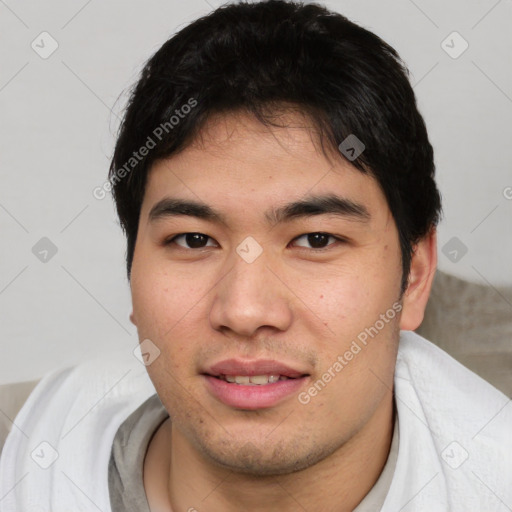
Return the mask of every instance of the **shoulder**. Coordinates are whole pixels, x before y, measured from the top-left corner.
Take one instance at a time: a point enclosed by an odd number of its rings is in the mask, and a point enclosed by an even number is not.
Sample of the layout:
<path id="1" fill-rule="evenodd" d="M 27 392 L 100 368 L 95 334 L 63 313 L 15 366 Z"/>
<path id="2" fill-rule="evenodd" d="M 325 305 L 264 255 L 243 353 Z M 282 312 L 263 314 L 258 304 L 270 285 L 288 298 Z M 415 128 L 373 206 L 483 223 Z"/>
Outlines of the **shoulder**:
<path id="1" fill-rule="evenodd" d="M 395 388 L 397 396 L 403 400 L 410 400 L 409 407 L 413 408 L 417 415 L 422 417 L 435 437 L 435 441 L 441 451 L 451 442 L 455 440 L 466 449 L 473 459 L 491 465 L 497 469 L 507 471 L 509 477 L 512 470 L 512 461 L 505 461 L 505 457 L 499 457 L 499 453 L 512 452 L 512 400 L 499 390 L 428 340 L 410 331 L 401 331 L 395 376 Z"/>
<path id="2" fill-rule="evenodd" d="M 511 401 L 509 397 L 433 343 L 411 331 L 402 331 L 400 336 L 395 377 L 397 381 L 409 381 L 426 403 L 434 403 L 442 410 L 451 411 L 452 415 L 458 410 L 462 413 L 464 418 L 475 420 L 488 412 L 492 412 L 497 406 L 501 407 Z"/>
<path id="3" fill-rule="evenodd" d="M 487 381 L 465 366 L 438 346 L 412 331 L 401 331 L 397 357 L 397 377 L 414 381 L 418 388 L 432 395 L 443 390 L 451 392 L 451 398 L 455 398 L 455 394 L 464 403 L 471 401 L 474 405 L 476 399 L 484 408 L 489 405 L 487 401 L 496 402 L 501 402 L 510 400 L 507 396 Z"/>
<path id="4" fill-rule="evenodd" d="M 133 397 L 137 397 L 142 390 L 144 394 L 151 385 L 145 366 L 131 354 L 123 351 L 105 354 L 91 358 L 77 365 L 57 369 L 34 381 L 9 384 L 0 386 L 0 446 L 4 448 L 9 432 L 23 428 L 26 423 L 34 423 L 48 417 L 51 410 L 55 413 L 53 417 L 68 422 L 85 413 L 84 407 L 93 407 L 98 401 L 113 404 L 113 414 L 120 404 L 125 405 Z"/>
<path id="5" fill-rule="evenodd" d="M 130 349 L 111 354 L 103 354 L 75 366 L 58 369 L 46 375 L 30 394 L 15 418 L 15 425 L 6 440 L 0 460 L 0 494 L 8 495 L 4 504 L 6 510 L 28 510 L 37 497 L 38 502 L 46 503 L 55 498 L 54 510 L 89 510 L 91 500 L 102 510 L 109 510 L 108 467 L 113 441 L 118 428 L 129 415 L 155 392 L 145 366 Z M 33 456 L 35 449 L 49 455 L 42 466 Z M 27 474 L 21 487 L 17 485 L 16 476 Z M 20 490 L 16 493 L 7 492 L 14 487 Z M 84 493 L 77 497 L 76 486 Z M 64 477 L 73 474 L 73 482 Z"/>
<path id="6" fill-rule="evenodd" d="M 382 511 L 396 510 L 396 503 L 411 503 L 409 510 L 428 512 L 432 511 L 502 510 L 496 496 L 505 502 L 512 502 L 512 490 L 510 483 L 512 472 L 512 460 L 502 454 L 512 452 L 512 401 L 500 391 L 429 341 L 410 331 L 401 331 L 395 370 L 394 391 L 397 409 L 400 438 L 397 465 L 391 488 Z M 423 489 L 420 496 L 411 498 L 410 489 Z"/>

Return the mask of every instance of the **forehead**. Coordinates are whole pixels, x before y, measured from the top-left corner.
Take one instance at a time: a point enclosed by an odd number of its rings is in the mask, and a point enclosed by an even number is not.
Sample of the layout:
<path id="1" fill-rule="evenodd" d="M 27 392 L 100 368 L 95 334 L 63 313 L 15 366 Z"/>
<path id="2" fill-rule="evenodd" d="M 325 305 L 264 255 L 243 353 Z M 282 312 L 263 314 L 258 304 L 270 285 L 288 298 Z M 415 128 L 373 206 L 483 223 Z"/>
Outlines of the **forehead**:
<path id="1" fill-rule="evenodd" d="M 266 215 L 269 205 L 282 203 L 310 195 L 322 196 L 336 195 L 366 206 L 370 213 L 389 214 L 387 203 L 376 180 L 369 174 L 364 174 L 347 161 L 334 148 L 322 151 L 319 138 L 305 117 L 298 113 L 284 114 L 275 119 L 280 127 L 264 125 L 249 114 L 235 113 L 212 116 L 193 142 L 182 151 L 167 158 L 155 162 L 149 173 L 141 216 L 148 215 L 152 206 L 167 195 L 192 199 L 236 211 L 258 210 Z"/>

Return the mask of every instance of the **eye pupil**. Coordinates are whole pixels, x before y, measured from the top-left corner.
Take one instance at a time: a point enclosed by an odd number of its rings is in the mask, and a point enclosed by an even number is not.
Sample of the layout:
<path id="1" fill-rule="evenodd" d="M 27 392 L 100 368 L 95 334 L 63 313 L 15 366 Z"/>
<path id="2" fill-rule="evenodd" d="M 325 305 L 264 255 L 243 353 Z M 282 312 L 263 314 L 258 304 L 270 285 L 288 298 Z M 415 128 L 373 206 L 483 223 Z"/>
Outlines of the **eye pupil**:
<path id="1" fill-rule="evenodd" d="M 204 235 L 200 233 L 187 233 L 186 236 L 186 242 L 189 247 L 194 248 L 200 248 L 204 246 L 202 242 L 205 242 L 207 237 Z"/>
<path id="2" fill-rule="evenodd" d="M 320 248 L 325 247 L 328 241 L 329 237 L 329 235 L 322 233 L 310 233 L 312 234 L 308 234 L 308 241 L 311 246 L 315 248 Z"/>

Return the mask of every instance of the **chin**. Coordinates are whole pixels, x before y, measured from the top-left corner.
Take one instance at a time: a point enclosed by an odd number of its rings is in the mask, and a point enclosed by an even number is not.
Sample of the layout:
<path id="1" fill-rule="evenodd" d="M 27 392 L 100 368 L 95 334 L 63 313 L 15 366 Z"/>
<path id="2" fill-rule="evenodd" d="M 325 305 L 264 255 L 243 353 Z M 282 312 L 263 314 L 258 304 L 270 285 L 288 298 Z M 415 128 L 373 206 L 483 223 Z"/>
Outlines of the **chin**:
<path id="1" fill-rule="evenodd" d="M 256 477 L 266 477 L 290 474 L 309 468 L 331 454 L 333 450 L 326 447 L 322 450 L 318 447 L 311 447 L 311 451 L 305 450 L 304 444 L 299 444 L 299 448 L 295 443 L 285 444 L 281 441 L 275 445 L 266 444 L 261 448 L 250 441 L 238 446 L 233 442 L 229 443 L 224 450 L 219 450 L 219 445 L 202 447 L 202 453 L 216 465 L 238 474 L 249 475 Z"/>

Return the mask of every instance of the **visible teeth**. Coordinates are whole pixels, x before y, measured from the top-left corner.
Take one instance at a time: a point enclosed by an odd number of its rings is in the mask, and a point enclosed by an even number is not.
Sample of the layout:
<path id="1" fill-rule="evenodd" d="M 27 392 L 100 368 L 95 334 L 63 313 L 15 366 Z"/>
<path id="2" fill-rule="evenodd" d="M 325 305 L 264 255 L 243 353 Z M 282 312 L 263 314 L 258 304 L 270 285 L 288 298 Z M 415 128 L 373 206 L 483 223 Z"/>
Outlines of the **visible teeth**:
<path id="1" fill-rule="evenodd" d="M 280 380 L 286 380 L 289 378 L 285 376 L 273 375 L 268 375 L 246 376 L 241 376 L 223 375 L 219 377 L 228 382 L 233 383 L 244 385 L 264 385 L 277 382 Z"/>
<path id="2" fill-rule="evenodd" d="M 252 376 L 250 377 L 250 381 L 251 383 L 261 385 L 270 383 L 275 382 L 277 381 L 279 376 L 271 375 L 260 375 L 258 376 Z"/>

